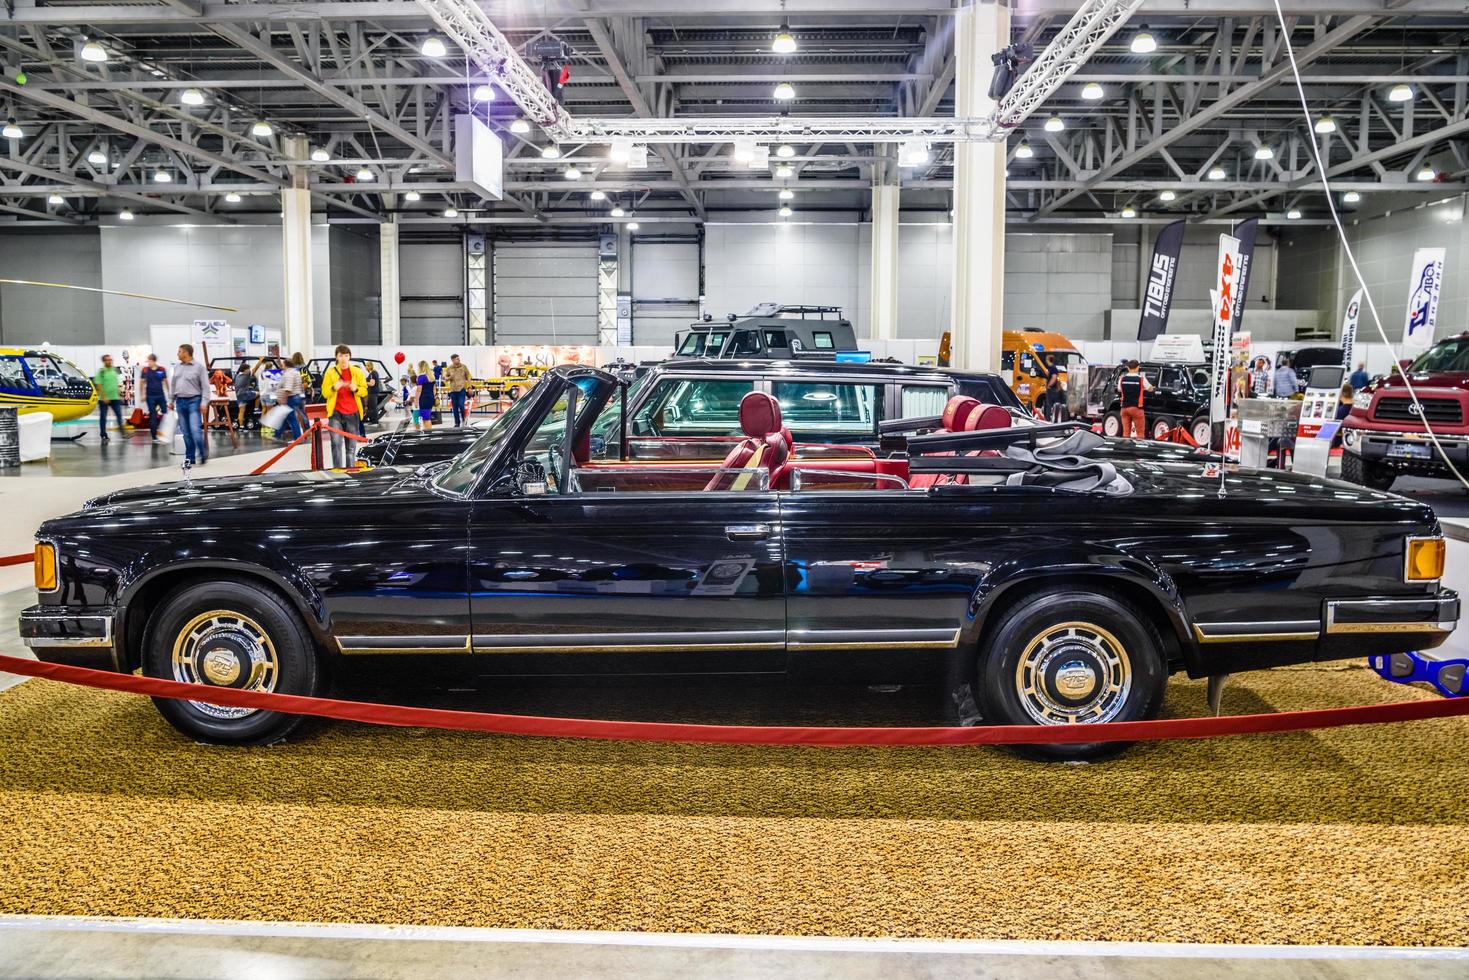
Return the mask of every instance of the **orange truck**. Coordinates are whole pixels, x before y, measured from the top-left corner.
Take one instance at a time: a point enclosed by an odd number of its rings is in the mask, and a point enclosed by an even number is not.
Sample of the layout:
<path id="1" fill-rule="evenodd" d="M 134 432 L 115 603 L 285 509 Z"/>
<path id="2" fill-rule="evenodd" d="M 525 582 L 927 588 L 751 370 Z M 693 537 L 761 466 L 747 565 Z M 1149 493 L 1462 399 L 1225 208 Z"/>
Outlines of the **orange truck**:
<path id="1" fill-rule="evenodd" d="M 1084 363 L 1085 359 L 1069 339 L 1058 333 L 1029 329 L 1016 331 L 1006 330 L 1002 334 L 1001 372 L 1016 394 L 1026 405 L 1038 409 L 1046 388 L 1046 358 L 1050 356 L 1061 373 L 1060 379 L 1064 389 L 1068 369 L 1072 364 Z"/>

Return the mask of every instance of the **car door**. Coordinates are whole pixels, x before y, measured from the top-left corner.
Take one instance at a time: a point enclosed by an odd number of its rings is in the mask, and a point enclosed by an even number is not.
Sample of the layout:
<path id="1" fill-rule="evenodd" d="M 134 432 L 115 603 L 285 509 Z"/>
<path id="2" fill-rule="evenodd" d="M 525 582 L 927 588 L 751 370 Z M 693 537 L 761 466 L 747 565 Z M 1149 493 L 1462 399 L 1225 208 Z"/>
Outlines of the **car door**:
<path id="1" fill-rule="evenodd" d="M 781 521 L 778 496 L 756 483 L 746 490 L 643 490 L 624 487 L 611 492 L 585 492 L 552 457 L 574 408 L 565 390 L 552 400 L 547 392 L 537 400 L 551 405 L 548 414 L 519 450 L 518 473 L 547 470 L 547 483 L 531 492 L 491 488 L 473 502 L 469 530 L 469 570 L 473 647 L 487 673 L 659 673 L 779 671 L 785 668 L 785 618 Z M 700 468 L 713 472 L 719 463 L 609 462 L 602 468 L 636 475 Z"/>

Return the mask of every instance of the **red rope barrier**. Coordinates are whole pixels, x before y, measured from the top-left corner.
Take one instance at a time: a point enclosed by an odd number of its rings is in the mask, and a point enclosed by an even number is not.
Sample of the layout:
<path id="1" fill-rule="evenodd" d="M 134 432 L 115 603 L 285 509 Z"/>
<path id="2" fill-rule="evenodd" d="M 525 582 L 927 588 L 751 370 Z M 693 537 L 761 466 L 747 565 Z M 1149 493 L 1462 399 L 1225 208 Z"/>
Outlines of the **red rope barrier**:
<path id="1" fill-rule="evenodd" d="M 34 551 L 21 554 L 0 557 L 0 567 L 6 567 L 32 563 L 34 559 Z"/>
<path id="2" fill-rule="evenodd" d="M 306 430 L 259 467 L 251 471 L 251 475 L 260 475 L 286 455 L 291 450 L 308 438 L 312 427 L 308 426 Z"/>
<path id="3" fill-rule="evenodd" d="M 523 736 L 717 744 L 844 746 L 900 746 L 1064 744 L 1203 738 L 1246 734 L 1279 733 L 1368 724 L 1381 724 L 1469 715 L 1469 698 L 1429 699 L 1384 704 L 1249 715 L 1057 726 L 1014 725 L 963 727 L 838 727 L 713 725 L 544 717 L 390 705 L 229 689 L 35 661 L 0 655 L 0 670 L 72 684 L 147 696 L 204 701 L 225 706 L 266 710 L 387 726 L 432 728 Z"/>

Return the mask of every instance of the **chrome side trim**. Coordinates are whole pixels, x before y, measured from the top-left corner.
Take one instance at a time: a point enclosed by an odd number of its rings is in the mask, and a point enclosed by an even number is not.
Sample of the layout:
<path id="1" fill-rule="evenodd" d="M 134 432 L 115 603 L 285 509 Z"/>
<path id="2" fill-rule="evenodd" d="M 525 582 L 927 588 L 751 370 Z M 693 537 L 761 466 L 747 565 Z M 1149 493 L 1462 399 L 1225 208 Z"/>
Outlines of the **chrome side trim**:
<path id="1" fill-rule="evenodd" d="M 957 628 L 941 629 L 838 630 L 794 629 L 788 632 L 788 648 L 793 651 L 888 649 L 952 649 L 958 647 L 961 630 Z"/>
<path id="2" fill-rule="evenodd" d="M 113 646 L 113 617 L 101 615 L 35 615 L 24 618 L 30 622 L 53 620 L 73 622 L 85 621 L 100 621 L 103 625 L 103 637 L 26 637 L 22 640 L 26 646 L 39 649 L 65 647 L 72 648 L 109 648 Z"/>
<path id="3" fill-rule="evenodd" d="M 339 650 L 343 655 L 419 653 L 455 653 L 466 654 L 470 652 L 470 638 L 466 635 L 404 635 L 400 636 L 339 636 L 335 638 Z"/>
<path id="4" fill-rule="evenodd" d="M 590 653 L 711 651 L 726 650 L 781 650 L 784 646 L 784 631 L 780 630 L 663 633 L 529 634 L 485 634 L 446 636 L 395 636 L 381 637 L 343 636 L 335 638 L 343 655 L 410 654 Z"/>
<path id="5" fill-rule="evenodd" d="M 1366 612 L 1378 611 L 1385 614 L 1389 613 L 1396 607 L 1409 606 L 1434 607 L 1441 615 L 1445 602 L 1437 596 L 1419 598 L 1342 600 L 1328 600 L 1326 604 L 1326 633 L 1331 634 L 1414 632 L 1452 632 L 1456 627 L 1457 621 L 1430 620 L 1386 621 L 1338 622 L 1338 610 L 1346 606 Z"/>
<path id="6" fill-rule="evenodd" d="M 1241 622 L 1194 624 L 1194 631 L 1197 641 L 1202 644 L 1309 641 L 1318 639 L 1321 634 L 1320 622 L 1314 620 L 1255 622 Z"/>

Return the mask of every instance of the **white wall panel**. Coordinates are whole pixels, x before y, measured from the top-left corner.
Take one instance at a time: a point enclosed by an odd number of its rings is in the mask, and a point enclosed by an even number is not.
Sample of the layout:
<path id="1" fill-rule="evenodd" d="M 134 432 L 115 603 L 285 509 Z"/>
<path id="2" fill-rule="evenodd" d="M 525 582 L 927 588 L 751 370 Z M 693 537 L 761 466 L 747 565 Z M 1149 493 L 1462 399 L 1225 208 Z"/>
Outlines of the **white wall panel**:
<path id="1" fill-rule="evenodd" d="M 597 306 L 596 302 L 598 251 L 594 244 L 533 243 L 495 243 L 494 248 L 494 342 L 500 344 L 536 343 L 557 344 L 595 344 L 597 335 Z"/>
<path id="2" fill-rule="evenodd" d="M 103 299 L 100 294 L 43 287 L 0 285 L 0 341 L 7 345 L 36 345 L 48 341 L 54 344 L 91 344 L 103 342 Z M 30 231 L 0 235 L 0 266 L 5 277 L 96 287 L 102 287 L 100 238 L 95 228 L 82 231 Z"/>
<path id="3" fill-rule="evenodd" d="M 400 300 L 401 340 L 403 344 L 463 345 L 465 337 L 463 302 L 464 253 L 462 244 L 457 242 L 422 242 L 402 241 L 400 245 Z"/>

